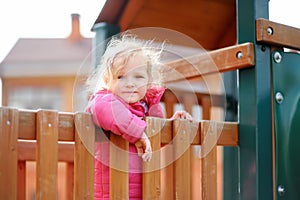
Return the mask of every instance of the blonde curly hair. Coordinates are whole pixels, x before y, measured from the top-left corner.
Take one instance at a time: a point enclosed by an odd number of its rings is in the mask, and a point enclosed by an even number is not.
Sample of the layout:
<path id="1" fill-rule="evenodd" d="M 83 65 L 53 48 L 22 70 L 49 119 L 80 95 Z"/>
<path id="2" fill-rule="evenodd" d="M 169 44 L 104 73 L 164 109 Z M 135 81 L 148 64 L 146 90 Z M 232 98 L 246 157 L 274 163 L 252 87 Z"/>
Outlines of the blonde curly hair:
<path id="1" fill-rule="evenodd" d="M 147 69 L 152 85 L 162 85 L 163 78 L 161 73 L 163 65 L 160 61 L 161 55 L 163 49 L 164 43 L 160 44 L 161 45 L 155 47 L 153 40 L 147 40 L 147 41 L 139 39 L 134 35 L 128 34 L 127 33 L 122 35 L 113 37 L 107 45 L 107 47 L 101 59 L 99 66 L 95 68 L 94 72 L 89 76 L 86 82 L 87 89 L 89 96 L 93 94 L 102 89 L 109 89 L 107 84 L 112 77 L 128 62 L 128 59 L 134 57 L 138 55 L 143 57 L 147 65 Z"/>

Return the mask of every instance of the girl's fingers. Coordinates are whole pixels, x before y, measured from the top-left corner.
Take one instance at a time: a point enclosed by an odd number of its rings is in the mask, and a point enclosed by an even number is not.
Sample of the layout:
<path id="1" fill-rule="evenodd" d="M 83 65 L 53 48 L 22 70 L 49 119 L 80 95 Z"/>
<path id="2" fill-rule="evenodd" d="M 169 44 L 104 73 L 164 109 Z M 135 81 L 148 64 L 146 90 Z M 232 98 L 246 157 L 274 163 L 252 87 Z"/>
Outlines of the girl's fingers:
<path id="1" fill-rule="evenodd" d="M 152 151 L 150 152 L 145 152 L 142 156 L 142 158 L 144 162 L 148 162 L 151 161 L 152 157 Z"/>

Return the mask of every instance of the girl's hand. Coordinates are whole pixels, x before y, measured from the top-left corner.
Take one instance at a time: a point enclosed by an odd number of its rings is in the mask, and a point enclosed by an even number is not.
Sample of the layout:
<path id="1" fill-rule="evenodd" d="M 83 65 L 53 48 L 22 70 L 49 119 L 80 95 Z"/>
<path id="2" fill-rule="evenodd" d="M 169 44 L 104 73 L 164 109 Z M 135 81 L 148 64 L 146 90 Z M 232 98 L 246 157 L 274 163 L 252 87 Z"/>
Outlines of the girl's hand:
<path id="1" fill-rule="evenodd" d="M 137 149 L 138 155 L 142 158 L 144 162 L 149 162 L 151 160 L 152 156 L 152 152 L 151 143 L 149 139 L 145 133 L 145 131 L 142 135 L 142 136 L 139 141 L 135 143 L 135 145 Z"/>
<path id="2" fill-rule="evenodd" d="M 193 119 L 193 118 L 188 112 L 184 111 L 178 111 L 176 112 L 175 112 L 173 116 L 170 118 L 171 120 L 176 119 L 186 119 L 190 121 L 194 120 Z"/>

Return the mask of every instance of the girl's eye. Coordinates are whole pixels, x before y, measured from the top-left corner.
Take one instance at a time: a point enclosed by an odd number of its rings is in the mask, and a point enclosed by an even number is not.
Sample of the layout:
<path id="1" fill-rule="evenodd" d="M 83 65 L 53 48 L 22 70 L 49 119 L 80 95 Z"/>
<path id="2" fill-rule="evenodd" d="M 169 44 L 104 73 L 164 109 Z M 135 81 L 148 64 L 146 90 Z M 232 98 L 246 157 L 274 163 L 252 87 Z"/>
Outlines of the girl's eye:
<path id="1" fill-rule="evenodd" d="M 116 78 L 118 79 L 122 79 L 123 77 L 124 76 L 120 75 Z"/>
<path id="2" fill-rule="evenodd" d="M 137 75 L 136 78 L 141 79 L 145 78 L 145 77 L 141 75 Z"/>

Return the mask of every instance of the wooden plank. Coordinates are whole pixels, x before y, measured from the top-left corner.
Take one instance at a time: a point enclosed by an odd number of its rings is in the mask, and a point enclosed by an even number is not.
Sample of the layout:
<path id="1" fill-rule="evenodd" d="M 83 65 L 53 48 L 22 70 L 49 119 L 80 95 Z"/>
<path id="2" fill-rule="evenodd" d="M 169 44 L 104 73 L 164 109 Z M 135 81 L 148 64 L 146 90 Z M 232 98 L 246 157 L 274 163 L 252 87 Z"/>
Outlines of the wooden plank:
<path id="1" fill-rule="evenodd" d="M 74 199 L 73 191 L 74 187 L 74 163 L 70 162 L 67 162 L 66 167 L 66 199 L 70 199 L 70 200 Z"/>
<path id="2" fill-rule="evenodd" d="M 173 162 L 169 162 L 170 156 L 172 160 L 173 158 L 173 156 L 174 148 L 172 143 L 171 143 L 169 144 L 168 145 L 168 149 L 164 148 L 161 153 L 162 154 L 161 163 L 162 161 L 161 178 L 161 190 L 162 192 L 160 200 L 161 199 L 174 199 L 174 191 L 173 184 L 170 183 L 174 183 L 174 173 Z"/>
<path id="3" fill-rule="evenodd" d="M 73 113 L 61 112 L 59 114 L 59 141 L 74 141 L 74 131 L 75 127 L 74 120 L 74 115 Z"/>
<path id="4" fill-rule="evenodd" d="M 198 77 L 214 73 L 218 73 L 236 70 L 251 67 L 255 65 L 254 56 L 254 47 L 252 43 L 245 43 L 220 49 L 194 56 L 188 57 L 184 59 L 177 60 L 165 64 L 165 67 L 162 73 L 164 74 L 164 82 L 170 82 Z"/>
<path id="5" fill-rule="evenodd" d="M 211 100 L 209 96 L 205 96 L 207 97 L 203 97 L 201 102 L 202 110 L 202 118 L 207 120 L 210 119 L 211 119 Z"/>
<path id="6" fill-rule="evenodd" d="M 145 1 L 146 0 L 132 0 L 127 3 L 125 8 L 121 16 L 120 15 L 119 23 L 118 23 L 120 27 L 122 32 L 128 29 L 128 27 L 131 23 L 132 21 L 138 13 L 142 7 Z"/>
<path id="7" fill-rule="evenodd" d="M 91 115 L 87 113 L 75 113 L 75 137 L 74 170 L 74 199 L 79 200 L 83 199 L 87 199 L 94 200 L 94 154 L 95 132 L 95 127 Z"/>
<path id="8" fill-rule="evenodd" d="M 173 137 L 172 131 L 173 129 L 173 121 L 168 119 L 158 119 L 163 121 L 160 122 L 163 124 L 161 131 L 161 143 L 163 144 L 167 144 L 171 142 Z M 146 122 L 148 120 L 147 118 L 151 118 L 149 117 L 146 118 Z"/>
<path id="9" fill-rule="evenodd" d="M 218 193 L 217 186 L 217 148 L 215 145 L 209 152 L 207 155 L 202 158 L 201 163 L 202 167 L 201 168 L 202 187 L 201 185 L 202 195 L 202 199 L 203 199 L 217 200 Z"/>
<path id="10" fill-rule="evenodd" d="M 208 122 L 210 123 L 201 123 L 201 127 L 202 141 L 201 151 L 199 156 L 202 158 L 201 162 L 202 166 L 201 168 L 202 182 L 201 186 L 202 190 L 202 199 L 207 199 L 216 200 L 217 198 L 217 149 L 216 145 L 217 141 L 218 133 L 220 130 L 216 123 Z"/>
<path id="11" fill-rule="evenodd" d="M 20 124 L 19 139 L 31 140 L 35 140 L 35 120 L 36 114 L 32 111 L 27 111 L 21 110 L 19 116 L 20 120 Z M 74 129 L 74 125 L 72 121 L 74 117 L 71 113 L 59 113 L 59 141 L 72 141 L 74 137 L 73 131 Z M 238 123 L 231 122 L 227 122 L 223 124 L 225 129 L 224 129 L 221 134 L 218 140 L 218 145 L 227 146 L 238 146 Z M 164 125 L 161 132 L 161 140 L 162 144 L 168 144 L 172 139 L 172 120 L 161 119 L 159 120 L 164 120 Z M 22 155 L 27 153 L 21 152 L 20 157 L 22 159 Z M 194 146 L 200 143 L 193 142 Z M 66 157 L 66 162 L 70 157 Z M 62 157 L 58 160 L 64 160 Z M 23 143 L 19 148 L 22 148 Z M 201 135 L 197 135 L 198 138 Z M 205 98 L 205 96 L 202 97 Z M 60 150 L 60 144 L 59 147 Z"/>
<path id="12" fill-rule="evenodd" d="M 166 89 L 162 97 L 161 101 L 164 103 L 166 112 L 166 118 L 171 118 L 174 112 L 174 106 L 177 102 L 178 104 L 178 100 L 174 93 L 171 90 L 167 89 Z"/>
<path id="13" fill-rule="evenodd" d="M 17 197 L 18 200 L 22 200 L 26 199 L 26 161 L 18 161 L 18 170 L 17 174 L 18 178 Z"/>
<path id="14" fill-rule="evenodd" d="M 38 111 L 32 110 L 20 110 L 19 113 L 19 125 L 20 123 L 19 139 L 31 140 L 35 140 L 36 138 L 36 112 Z M 59 136 L 58 140 L 61 141 L 74 141 L 74 113 L 61 112 L 57 114 L 59 119 L 58 124 L 58 132 Z"/>
<path id="15" fill-rule="evenodd" d="M 219 125 L 222 126 L 222 131 L 217 141 L 217 145 L 222 146 L 237 146 L 239 145 L 238 140 L 238 122 L 228 122 L 222 123 L 224 122 L 217 122 L 221 124 Z"/>
<path id="16" fill-rule="evenodd" d="M 191 177 L 190 154 L 191 142 L 193 141 L 196 134 L 198 130 L 198 123 L 185 120 L 174 120 L 173 125 L 174 136 L 173 140 L 174 148 L 174 161 L 175 159 L 174 172 L 175 179 L 174 186 L 174 194 L 175 199 L 191 199 Z M 184 171 L 184 176 L 183 174 Z"/>
<path id="17" fill-rule="evenodd" d="M 32 110 L 19 110 L 19 127 L 20 125 L 19 137 L 17 138 L 22 139 L 35 140 L 36 138 L 36 111 Z"/>
<path id="18" fill-rule="evenodd" d="M 214 144 L 222 146 L 238 146 L 238 123 L 236 122 L 221 122 L 209 120 L 204 120 L 200 121 L 200 127 L 206 127 L 208 126 L 212 127 L 208 130 L 213 134 L 217 134 L 217 137 L 212 136 L 212 137 L 215 141 L 208 140 L 210 141 L 207 142 L 214 142 Z M 205 143 L 206 137 L 205 139 L 206 129 L 201 128 L 200 135 L 201 141 L 200 145 L 202 145 Z"/>
<path id="19" fill-rule="evenodd" d="M 36 141 L 30 140 L 19 140 L 18 143 L 18 160 L 21 161 L 36 161 Z M 58 161 L 67 162 L 74 162 L 74 142 L 59 142 L 58 145 Z"/>
<path id="20" fill-rule="evenodd" d="M 143 199 L 161 199 L 161 175 L 160 171 L 161 167 L 161 137 L 162 121 L 157 118 L 147 118 L 147 128 L 146 132 L 151 142 L 152 152 L 153 150 L 152 160 L 149 162 L 143 162 Z"/>
<path id="21" fill-rule="evenodd" d="M 191 181 L 191 199 L 201 199 L 202 190 L 201 183 L 202 178 L 201 169 L 201 160 L 199 157 L 199 150 L 202 148 L 198 145 L 193 145 L 190 150 L 190 152 L 191 172 L 193 173 Z"/>
<path id="22" fill-rule="evenodd" d="M 129 169 L 128 165 L 129 157 L 128 152 L 129 154 L 129 145 L 128 141 L 124 140 L 122 137 L 112 133 L 111 135 L 110 133 L 110 199 L 129 199 Z"/>
<path id="23" fill-rule="evenodd" d="M 15 109 L 1 108 L 0 111 L 0 161 L 1 159 L 0 166 L 0 199 L 17 199 L 17 141 L 19 124 L 18 117 L 18 111 Z"/>
<path id="24" fill-rule="evenodd" d="M 172 141 L 173 135 L 173 120 L 167 120 L 165 119 L 162 124 L 163 124 L 161 132 L 161 141 L 162 145 L 161 150 L 161 167 L 162 165 L 161 174 L 161 198 L 159 199 L 174 199 L 174 189 L 173 184 L 169 184 L 174 182 L 174 173 L 173 166 L 174 158 L 173 160 L 174 154 L 174 146 Z"/>
<path id="25" fill-rule="evenodd" d="M 214 121 L 212 122 L 216 124 L 216 126 L 220 127 L 221 131 L 219 134 L 217 141 L 217 145 L 224 146 L 238 146 L 238 123 L 236 122 L 220 122 Z M 163 128 L 162 126 L 161 140 L 162 144 L 168 144 L 172 141 L 173 137 L 172 132 L 173 131 L 172 126 L 173 121 L 171 120 L 165 120 L 165 119 Z M 192 145 L 201 145 L 203 140 L 202 138 L 201 140 L 201 129 L 194 138 L 194 141 L 192 141 Z M 202 120 L 198 122 L 195 123 L 208 123 L 211 121 L 207 120 Z"/>
<path id="26" fill-rule="evenodd" d="M 37 124 L 36 122 L 37 128 L 36 127 L 37 133 L 36 132 L 37 141 L 37 152 L 36 157 L 37 161 L 36 182 L 37 187 L 36 192 L 36 200 L 49 200 L 56 199 L 58 196 L 57 167 L 58 167 L 58 113 L 53 111 L 39 110 L 37 113 Z"/>
<path id="27" fill-rule="evenodd" d="M 291 26 L 285 25 L 267 20 L 268 19 L 257 19 L 256 22 L 256 38 L 257 42 L 260 42 L 273 45 L 275 46 L 284 47 L 300 50 L 300 29 Z"/>

